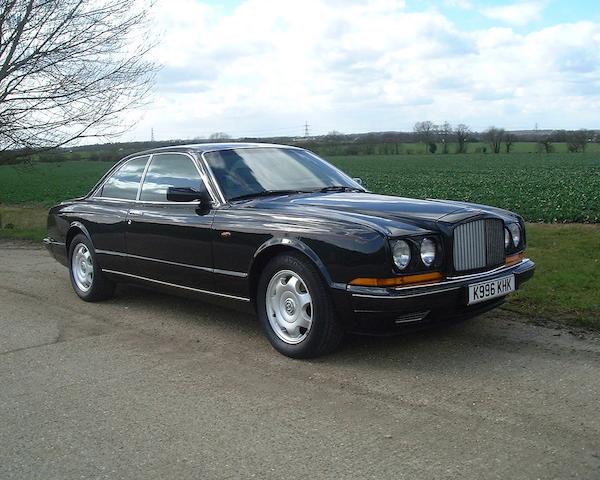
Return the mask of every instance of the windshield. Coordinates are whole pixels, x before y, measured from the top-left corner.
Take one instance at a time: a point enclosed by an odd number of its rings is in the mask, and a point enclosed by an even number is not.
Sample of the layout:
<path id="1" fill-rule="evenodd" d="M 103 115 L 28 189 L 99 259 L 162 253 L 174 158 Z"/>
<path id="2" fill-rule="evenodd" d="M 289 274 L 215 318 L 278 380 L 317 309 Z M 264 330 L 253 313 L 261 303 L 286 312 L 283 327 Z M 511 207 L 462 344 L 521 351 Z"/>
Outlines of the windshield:
<path id="1" fill-rule="evenodd" d="M 345 187 L 352 189 L 363 190 L 362 187 L 336 168 L 307 151 L 299 149 L 285 148 L 244 148 L 211 152 L 205 154 L 206 161 L 212 170 L 226 199 L 230 200 L 240 197 L 248 197 L 266 192 L 279 192 L 316 191 L 328 187 Z"/>

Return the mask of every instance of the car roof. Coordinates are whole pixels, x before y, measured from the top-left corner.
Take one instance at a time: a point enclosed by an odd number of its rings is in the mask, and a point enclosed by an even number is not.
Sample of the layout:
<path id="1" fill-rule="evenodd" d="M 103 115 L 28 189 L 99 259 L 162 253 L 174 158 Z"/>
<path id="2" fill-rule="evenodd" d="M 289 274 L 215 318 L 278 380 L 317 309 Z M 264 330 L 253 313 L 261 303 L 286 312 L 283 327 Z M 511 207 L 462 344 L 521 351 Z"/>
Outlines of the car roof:
<path id="1" fill-rule="evenodd" d="M 205 143 L 178 145 L 168 146 L 145 150 L 128 155 L 126 158 L 130 158 L 136 156 L 157 153 L 162 153 L 166 151 L 171 152 L 189 152 L 202 153 L 226 150 L 254 148 L 285 148 L 298 149 L 300 148 L 288 145 L 265 143 L 231 142 L 224 142 L 222 143 Z"/>

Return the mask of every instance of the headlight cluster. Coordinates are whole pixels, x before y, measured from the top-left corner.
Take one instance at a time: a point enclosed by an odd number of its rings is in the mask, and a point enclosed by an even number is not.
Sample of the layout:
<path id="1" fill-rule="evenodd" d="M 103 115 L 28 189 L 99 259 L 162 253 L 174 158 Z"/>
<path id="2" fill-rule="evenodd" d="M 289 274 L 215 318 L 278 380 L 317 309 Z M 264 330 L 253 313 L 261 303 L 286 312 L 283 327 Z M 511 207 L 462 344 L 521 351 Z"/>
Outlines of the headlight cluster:
<path id="1" fill-rule="evenodd" d="M 431 267 L 435 262 L 437 253 L 437 245 L 434 239 L 428 237 L 411 242 L 414 246 L 418 250 L 421 262 L 427 268 Z M 396 266 L 399 270 L 405 270 L 411 262 L 411 244 L 405 240 L 396 240 L 391 243 L 393 259 Z"/>
<path id="2" fill-rule="evenodd" d="M 521 238 L 521 229 L 518 223 L 509 223 L 505 228 L 505 248 L 508 249 L 510 248 L 511 240 L 513 245 L 515 248 L 520 244 Z"/>

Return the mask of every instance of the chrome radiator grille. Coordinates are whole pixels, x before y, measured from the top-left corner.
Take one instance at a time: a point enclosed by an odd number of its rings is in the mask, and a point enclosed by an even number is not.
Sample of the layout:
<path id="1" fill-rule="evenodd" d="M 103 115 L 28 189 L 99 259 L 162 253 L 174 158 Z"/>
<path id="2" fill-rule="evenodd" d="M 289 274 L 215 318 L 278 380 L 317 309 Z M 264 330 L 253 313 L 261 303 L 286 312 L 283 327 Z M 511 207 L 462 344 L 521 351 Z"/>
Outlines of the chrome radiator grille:
<path id="1" fill-rule="evenodd" d="M 504 229 L 502 220 L 490 219 L 484 219 L 471 222 L 460 225 L 454 230 L 454 242 L 453 253 L 454 267 L 456 271 L 463 271 L 480 269 L 486 267 L 491 267 L 501 265 L 505 259 L 504 244 Z"/>

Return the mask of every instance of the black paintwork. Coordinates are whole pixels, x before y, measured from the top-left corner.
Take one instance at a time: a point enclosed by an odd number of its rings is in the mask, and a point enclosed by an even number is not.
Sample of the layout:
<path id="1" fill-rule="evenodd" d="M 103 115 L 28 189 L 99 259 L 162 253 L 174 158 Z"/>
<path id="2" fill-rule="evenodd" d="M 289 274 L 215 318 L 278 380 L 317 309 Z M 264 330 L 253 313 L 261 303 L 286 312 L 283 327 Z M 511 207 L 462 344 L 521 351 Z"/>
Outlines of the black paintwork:
<path id="1" fill-rule="evenodd" d="M 364 330 L 364 317 L 390 319 L 401 313 L 426 309 L 468 314 L 478 309 L 467 309 L 461 293 L 422 295 L 416 301 L 399 298 L 379 301 L 356 299 L 352 291 L 370 292 L 374 297 L 396 295 L 397 290 L 347 287 L 357 277 L 388 278 L 398 275 L 390 253 L 390 239 L 429 236 L 438 238 L 443 260 L 434 269 L 452 277 L 452 231 L 457 224 L 476 218 L 499 218 L 506 222 L 524 222 L 518 215 L 496 208 L 453 201 L 419 200 L 361 192 L 308 193 L 267 197 L 235 202 L 220 202 L 201 209 L 198 204 L 180 203 L 156 204 L 132 201 L 112 201 L 93 197 L 96 186 L 86 197 L 64 202 L 49 210 L 47 245 L 56 258 L 66 265 L 69 240 L 80 230 L 89 236 L 96 250 L 99 264 L 105 270 L 130 274 L 114 276 L 119 280 L 131 280 L 133 275 L 198 290 L 217 293 L 217 298 L 253 299 L 260 269 L 270 258 L 285 249 L 300 251 L 317 266 L 328 284 L 339 313 L 351 329 Z M 203 152 L 222 149 L 254 147 L 246 144 L 207 144 L 159 149 L 140 153 L 179 152 L 193 156 L 202 168 L 207 169 L 200 156 Z M 533 271 L 534 263 L 528 262 L 519 277 L 523 282 Z M 428 270 L 415 264 L 410 274 Z M 525 239 L 518 249 L 524 250 Z"/>

